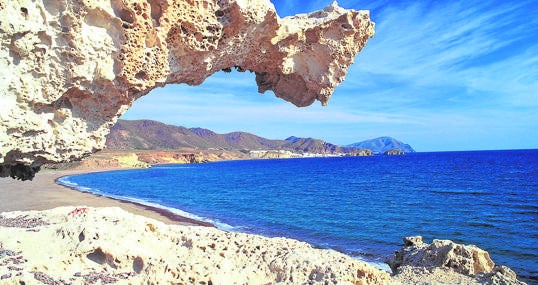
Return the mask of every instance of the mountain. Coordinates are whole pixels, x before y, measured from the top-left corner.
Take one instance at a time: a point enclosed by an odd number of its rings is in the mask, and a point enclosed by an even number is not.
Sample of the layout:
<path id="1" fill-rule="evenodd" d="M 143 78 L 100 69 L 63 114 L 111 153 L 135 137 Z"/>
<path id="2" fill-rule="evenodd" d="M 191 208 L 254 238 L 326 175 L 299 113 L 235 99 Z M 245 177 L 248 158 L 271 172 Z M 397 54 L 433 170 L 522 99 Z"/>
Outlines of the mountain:
<path id="1" fill-rule="evenodd" d="M 218 148 L 235 150 L 248 149 L 259 149 L 276 148 L 283 144 L 283 141 L 266 139 L 246 132 L 235 132 L 227 134 L 218 134 L 210 130 L 201 128 L 187 128 L 179 126 L 168 125 L 160 122 L 149 120 L 118 120 L 107 137 L 107 149 L 120 150 L 130 149 L 149 150 L 177 149 L 184 148 L 194 148 L 201 149 Z"/>
<path id="2" fill-rule="evenodd" d="M 108 149 L 118 150 L 133 149 L 143 150 L 174 149 L 178 149 L 187 147 L 196 148 L 209 148 L 215 146 L 187 128 L 183 127 L 164 124 L 156 121 L 146 120 L 137 120 L 131 121 L 123 120 L 119 120 L 112 128 L 106 139 L 106 144 Z"/>
<path id="3" fill-rule="evenodd" d="M 301 138 L 292 136 L 285 139 L 286 143 L 282 146 L 288 149 L 292 149 L 298 152 L 323 153 L 348 153 L 358 151 L 358 147 L 344 147 L 335 145 L 331 143 L 326 142 L 322 140 L 310 138 Z"/>
<path id="4" fill-rule="evenodd" d="M 344 153 L 357 155 L 361 149 L 369 149 L 380 154 L 391 149 L 400 149 L 406 152 L 415 152 L 410 146 L 389 137 L 384 137 L 362 142 L 348 146 L 340 146 L 314 138 L 303 138 L 292 136 L 284 140 L 274 140 L 265 138 L 246 132 L 233 132 L 225 134 L 219 134 L 205 128 L 188 128 L 180 126 L 174 126 L 151 120 L 118 120 L 107 137 L 106 145 L 109 150 L 177 150 L 187 148 L 204 150 L 217 149 L 238 151 L 253 150 L 287 150 L 297 153 L 312 153 L 325 154 Z"/>
<path id="5" fill-rule="evenodd" d="M 238 150 L 243 149 L 255 150 L 264 149 L 274 149 L 279 148 L 282 144 L 282 140 L 274 140 L 268 139 L 255 135 L 245 132 L 234 132 L 226 134 L 218 134 L 210 130 L 202 128 L 190 128 L 189 130 L 210 143 L 215 147 L 225 148 L 230 149 Z"/>
<path id="6" fill-rule="evenodd" d="M 397 149 L 401 150 L 407 153 L 416 152 L 409 144 L 406 144 L 391 137 L 380 137 L 378 138 L 372 139 L 348 145 L 349 146 L 353 146 L 362 149 L 369 149 L 376 153 L 383 153 L 390 150 Z"/>

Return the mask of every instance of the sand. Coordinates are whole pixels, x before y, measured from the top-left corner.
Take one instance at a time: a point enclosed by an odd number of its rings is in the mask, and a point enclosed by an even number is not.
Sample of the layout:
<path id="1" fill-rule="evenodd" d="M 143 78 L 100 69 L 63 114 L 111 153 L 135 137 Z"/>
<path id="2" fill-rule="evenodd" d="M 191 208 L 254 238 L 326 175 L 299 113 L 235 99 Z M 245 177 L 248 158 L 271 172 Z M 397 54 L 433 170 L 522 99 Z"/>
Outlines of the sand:
<path id="1" fill-rule="evenodd" d="M 198 221 L 185 217 L 179 216 L 164 210 L 135 203 L 118 200 L 88 193 L 84 193 L 55 183 L 55 180 L 63 176 L 94 172 L 111 171 L 119 169 L 112 169 L 86 170 L 46 170 L 41 172 L 31 181 L 21 181 L 8 178 L 0 179 L 0 212 L 36 210 L 45 210 L 62 206 L 70 206 L 74 205 L 94 207 L 119 207 L 131 213 L 155 219 L 168 224 L 199 225 L 210 226 L 210 224 Z"/>

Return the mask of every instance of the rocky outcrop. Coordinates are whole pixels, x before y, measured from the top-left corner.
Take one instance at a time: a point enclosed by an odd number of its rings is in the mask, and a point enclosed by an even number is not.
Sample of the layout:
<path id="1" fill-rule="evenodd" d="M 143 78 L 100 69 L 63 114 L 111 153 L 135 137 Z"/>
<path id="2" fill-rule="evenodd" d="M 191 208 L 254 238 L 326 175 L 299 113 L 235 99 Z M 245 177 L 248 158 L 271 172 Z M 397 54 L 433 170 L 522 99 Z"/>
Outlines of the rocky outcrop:
<path id="1" fill-rule="evenodd" d="M 0 177 L 10 176 L 29 180 L 44 162 L 59 162 L 77 159 L 103 148 L 108 130 L 134 101 L 156 87 L 182 83 L 198 86 L 210 75 L 221 70 L 254 71 L 260 93 L 271 89 L 276 96 L 300 106 L 310 105 L 316 100 L 326 105 L 336 86 L 344 80 L 348 68 L 353 62 L 355 56 L 374 33 L 374 24 L 370 21 L 368 11 L 343 10 L 334 3 L 321 11 L 279 19 L 272 4 L 268 0 L 246 1 L 221 0 L 217 1 L 133 0 L 93 1 L 70 0 L 23 0 L 0 2 L 0 145 Z"/>
<path id="2" fill-rule="evenodd" d="M 151 164 L 192 164 L 201 163 L 220 160 L 216 154 L 190 153 L 169 151 L 155 151 L 151 152 L 147 152 L 137 153 L 140 160 L 146 163 Z"/>
<path id="3" fill-rule="evenodd" d="M 45 211 L 17 212 L 1 213 L 0 218 L 0 274 L 3 284 L 35 284 L 45 276 L 52 284 L 80 284 L 201 284 L 389 284 L 389 274 L 363 262 L 332 250 L 317 249 L 303 242 L 285 238 L 269 238 L 243 233 L 226 232 L 210 227 L 167 225 L 155 220 L 131 214 L 117 208 L 63 207 Z"/>
<path id="4" fill-rule="evenodd" d="M 389 258 L 386 262 L 391 268 L 396 280 L 404 284 L 409 284 L 416 283 L 427 279 L 436 284 L 525 284 L 517 279 L 516 275 L 510 268 L 503 266 L 496 266 L 487 252 L 473 245 L 465 245 L 457 244 L 449 240 L 440 240 L 434 239 L 431 244 L 427 244 L 422 241 L 422 237 L 418 236 L 412 237 L 404 237 L 404 247 L 400 250 L 396 251 L 393 257 Z"/>
<path id="5" fill-rule="evenodd" d="M 138 156 L 137 154 L 131 153 L 132 154 L 127 154 L 123 155 L 115 156 L 113 158 L 118 161 L 119 165 L 123 168 L 149 168 L 150 166 L 151 165 L 146 162 L 142 161 Z"/>
<path id="6" fill-rule="evenodd" d="M 181 151 L 164 151 L 160 150 L 148 151 L 113 151 L 105 150 L 97 153 L 91 156 L 78 161 L 63 163 L 46 164 L 42 166 L 46 169 L 65 170 L 99 170 L 129 168 L 148 168 L 152 165 L 167 164 L 193 164 L 225 160 L 245 159 L 249 157 L 239 152 L 213 151 L 207 151 L 194 153 Z"/>
<path id="7" fill-rule="evenodd" d="M 392 150 L 388 150 L 383 153 L 385 155 L 393 156 L 396 155 L 403 155 L 406 153 L 402 150 L 398 149 L 390 149 Z"/>
<path id="8" fill-rule="evenodd" d="M 92 284 L 97 283 L 138 284 L 353 284 L 474 284 L 522 285 L 526 283 L 518 281 L 515 272 L 504 266 L 495 266 L 486 252 L 474 246 L 459 245 L 447 240 L 435 240 L 430 244 L 423 243 L 421 237 L 404 238 L 406 246 L 395 254 L 390 263 L 395 273 L 391 276 L 385 272 L 361 261 L 332 250 L 317 249 L 306 243 L 286 238 L 268 238 L 250 234 L 222 231 L 212 227 L 168 225 L 149 218 L 134 215 L 119 208 L 61 207 L 44 211 L 6 212 L 0 214 L 0 274 L 3 284 L 32 284 L 40 282 L 48 284 Z"/>
<path id="9" fill-rule="evenodd" d="M 350 156 L 372 156 L 374 155 L 372 151 L 369 149 L 360 149 L 360 150 L 350 153 Z"/>

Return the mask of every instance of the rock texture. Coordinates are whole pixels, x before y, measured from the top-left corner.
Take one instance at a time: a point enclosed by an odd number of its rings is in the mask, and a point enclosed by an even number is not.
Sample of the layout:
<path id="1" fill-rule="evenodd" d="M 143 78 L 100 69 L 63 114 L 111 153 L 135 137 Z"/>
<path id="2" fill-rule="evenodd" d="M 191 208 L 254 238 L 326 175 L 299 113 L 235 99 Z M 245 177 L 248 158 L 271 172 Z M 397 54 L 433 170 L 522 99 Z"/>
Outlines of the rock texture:
<path id="1" fill-rule="evenodd" d="M 2 284 L 41 284 L 35 280 L 49 280 L 50 284 L 95 284 L 145 284 L 389 284 L 389 274 L 374 267 L 334 251 L 313 248 L 306 243 L 284 238 L 270 238 L 240 233 L 231 233 L 208 227 L 166 225 L 158 221 L 128 213 L 118 208 L 62 207 L 46 211 L 17 212 L 1 213 L 0 218 L 0 274 Z"/>
<path id="2" fill-rule="evenodd" d="M 427 244 L 422 241 L 422 237 L 417 236 L 413 237 L 403 237 L 405 247 L 400 250 L 396 251 L 393 257 L 387 260 L 387 262 L 395 275 L 395 280 L 404 284 L 526 284 L 517 280 L 516 274 L 510 269 L 504 266 L 496 266 L 487 252 L 473 245 L 465 245 L 457 244 L 449 240 L 436 240 L 435 238 L 431 244 Z M 424 280 L 430 280 L 425 283 Z"/>
<path id="3" fill-rule="evenodd" d="M 430 244 L 423 243 L 420 237 L 404 238 L 405 247 L 397 252 L 389 263 L 394 271 L 393 276 L 368 264 L 331 250 L 317 249 L 303 242 L 285 238 L 267 238 L 255 235 L 222 231 L 211 227 L 168 225 L 152 219 L 131 214 L 119 208 L 94 208 L 70 206 L 43 211 L 5 212 L 0 214 L 0 284 L 224 284 L 422 284 L 476 284 L 523 285 L 512 270 L 504 266 L 495 266 L 486 252 L 474 246 L 460 245 L 447 240 L 435 240 Z"/>
<path id="4" fill-rule="evenodd" d="M 31 0 L 9 1 L 1 0 L 0 5 L 0 138 L 0 176 L 10 176 L 22 179 L 30 179 L 41 164 L 48 162 L 60 162 L 81 158 L 103 147 L 109 129 L 134 101 L 154 88 L 168 84 L 185 83 L 191 85 L 201 84 L 209 75 L 221 70 L 255 71 L 260 93 L 271 89 L 276 96 L 300 106 L 307 106 L 318 100 L 323 104 L 327 103 L 335 87 L 344 80 L 348 66 L 352 64 L 355 56 L 374 33 L 374 24 L 370 21 L 368 11 L 343 10 L 334 3 L 321 11 L 279 19 L 272 4 L 267 0 L 222 0 L 216 1 L 194 0 L 123 0 L 101 1 L 69 0 Z"/>

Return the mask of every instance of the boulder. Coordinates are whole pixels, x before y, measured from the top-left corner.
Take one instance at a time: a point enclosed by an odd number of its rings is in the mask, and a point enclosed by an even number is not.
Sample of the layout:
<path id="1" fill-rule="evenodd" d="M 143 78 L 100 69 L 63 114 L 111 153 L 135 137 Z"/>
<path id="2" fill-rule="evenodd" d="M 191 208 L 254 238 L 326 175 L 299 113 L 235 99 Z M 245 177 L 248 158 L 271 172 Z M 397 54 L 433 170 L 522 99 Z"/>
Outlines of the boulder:
<path id="1" fill-rule="evenodd" d="M 404 245 L 408 247 L 409 246 L 422 245 L 423 243 L 422 236 L 411 236 L 407 237 L 403 237 Z"/>
<path id="2" fill-rule="evenodd" d="M 430 244 L 423 243 L 418 237 L 404 239 L 406 246 L 400 250 L 396 251 L 393 258 L 387 262 L 393 271 L 397 272 L 399 267 L 403 265 L 410 265 L 416 267 L 443 267 L 450 268 L 457 272 L 468 275 L 473 275 L 482 272 L 491 272 L 495 265 L 487 252 L 473 245 L 465 245 L 457 244 L 449 240 L 435 240 Z"/>
<path id="3" fill-rule="evenodd" d="M 506 266 L 496 266 L 490 257 L 488 252 L 481 249 L 474 245 L 461 245 L 449 240 L 440 240 L 434 239 L 431 244 L 424 243 L 419 235 L 412 237 L 404 237 L 404 247 L 394 253 L 394 255 L 386 260 L 392 271 L 395 279 L 400 282 L 416 282 L 416 280 L 429 280 L 430 284 L 449 284 L 454 283 L 477 284 L 525 284 L 517 279 L 516 273 Z"/>

